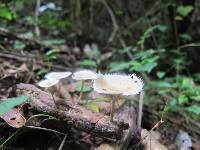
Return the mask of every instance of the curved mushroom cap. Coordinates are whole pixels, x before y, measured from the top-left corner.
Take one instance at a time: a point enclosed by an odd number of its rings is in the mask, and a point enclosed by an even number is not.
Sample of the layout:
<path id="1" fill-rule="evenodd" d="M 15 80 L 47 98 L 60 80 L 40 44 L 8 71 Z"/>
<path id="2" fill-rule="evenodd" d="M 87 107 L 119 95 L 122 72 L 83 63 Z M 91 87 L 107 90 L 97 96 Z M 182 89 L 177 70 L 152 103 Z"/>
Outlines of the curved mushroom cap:
<path id="1" fill-rule="evenodd" d="M 50 87 L 58 83 L 59 81 L 60 80 L 52 79 L 47 79 L 39 81 L 37 85 L 41 87 L 46 88 Z"/>
<path id="2" fill-rule="evenodd" d="M 60 79 L 69 77 L 72 73 L 70 72 L 51 72 L 45 75 L 46 80 L 47 79 L 55 79 L 59 80 Z"/>
<path id="3" fill-rule="evenodd" d="M 88 70 L 84 70 L 82 71 L 78 71 L 74 73 L 73 72 L 72 78 L 76 80 L 93 80 L 98 78 L 98 76 L 95 72 Z"/>
<path id="4" fill-rule="evenodd" d="M 143 86 L 143 82 L 141 79 L 134 75 L 119 75 L 113 74 L 115 75 L 101 75 L 98 79 L 94 80 L 93 85 L 94 90 L 97 92 L 107 94 L 116 94 L 129 95 L 133 95 L 137 94 L 142 90 Z"/>

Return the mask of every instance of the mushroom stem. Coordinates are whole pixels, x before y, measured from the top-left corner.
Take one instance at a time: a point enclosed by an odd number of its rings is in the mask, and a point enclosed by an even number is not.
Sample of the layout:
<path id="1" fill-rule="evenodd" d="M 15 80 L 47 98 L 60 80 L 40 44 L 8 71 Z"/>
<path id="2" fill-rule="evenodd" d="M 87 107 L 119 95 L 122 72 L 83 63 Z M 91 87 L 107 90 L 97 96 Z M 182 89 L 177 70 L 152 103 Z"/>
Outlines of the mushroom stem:
<path id="1" fill-rule="evenodd" d="M 80 100 L 83 94 L 84 82 L 85 81 L 81 81 L 81 89 L 80 94 L 78 100 L 80 103 Z"/>
<path id="2" fill-rule="evenodd" d="M 116 96 L 112 96 L 111 107 L 110 121 L 113 122 L 114 113 L 115 109 L 115 102 L 117 99 L 117 97 Z"/>
<path id="3" fill-rule="evenodd" d="M 112 100 L 111 103 L 111 108 L 110 121 L 113 122 L 114 110 L 114 100 Z"/>
<path id="4" fill-rule="evenodd" d="M 56 101 L 52 93 L 54 93 L 53 90 L 54 92 L 54 88 L 52 87 L 48 87 L 50 88 L 47 88 L 48 93 L 50 93 L 50 95 L 51 95 L 53 100 L 56 106 Z"/>
<path id="5" fill-rule="evenodd" d="M 55 104 L 56 104 L 56 101 L 52 93 L 50 92 L 51 95 Z"/>

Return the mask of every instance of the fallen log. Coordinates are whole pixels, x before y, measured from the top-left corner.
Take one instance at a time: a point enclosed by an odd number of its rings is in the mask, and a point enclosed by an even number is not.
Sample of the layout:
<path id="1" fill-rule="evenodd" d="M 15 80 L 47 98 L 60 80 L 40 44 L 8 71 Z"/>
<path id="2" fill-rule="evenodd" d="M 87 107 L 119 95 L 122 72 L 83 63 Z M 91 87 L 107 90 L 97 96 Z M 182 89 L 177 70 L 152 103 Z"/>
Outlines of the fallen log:
<path id="1" fill-rule="evenodd" d="M 15 92 L 17 96 L 24 95 L 30 95 L 30 99 L 27 103 L 32 107 L 38 111 L 50 114 L 66 121 L 71 124 L 75 127 L 82 130 L 87 132 L 96 136 L 103 137 L 116 140 L 123 139 L 124 133 L 124 131 L 128 129 L 129 127 L 129 122 L 127 122 L 117 119 L 115 123 L 111 122 L 110 121 L 110 116 L 100 113 L 93 112 L 80 105 L 79 105 L 72 101 L 66 100 L 63 105 L 56 106 L 50 94 L 39 89 L 33 85 L 29 84 L 25 84 L 21 83 L 21 84 L 16 85 Z"/>

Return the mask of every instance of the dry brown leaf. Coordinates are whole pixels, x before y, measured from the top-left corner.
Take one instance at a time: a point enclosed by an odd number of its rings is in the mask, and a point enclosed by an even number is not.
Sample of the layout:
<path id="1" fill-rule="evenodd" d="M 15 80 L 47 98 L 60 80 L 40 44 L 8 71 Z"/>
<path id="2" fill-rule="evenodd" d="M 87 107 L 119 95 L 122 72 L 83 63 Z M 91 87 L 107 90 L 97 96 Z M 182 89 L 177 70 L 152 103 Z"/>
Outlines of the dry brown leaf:
<path id="1" fill-rule="evenodd" d="M 19 128 L 25 125 L 26 121 L 26 120 L 23 116 L 19 111 L 18 109 L 14 108 L 12 109 L 6 113 L 2 115 L 0 115 L 0 119 L 1 118 L 5 121 L 11 126 L 15 128 Z"/>
<path id="2" fill-rule="evenodd" d="M 26 64 L 24 63 L 18 68 L 17 69 L 18 71 L 23 72 L 28 72 L 29 70 Z"/>
<path id="3" fill-rule="evenodd" d="M 142 129 L 141 133 L 142 141 L 143 145 L 145 146 L 144 150 L 168 150 L 168 148 L 164 145 L 162 145 L 159 141 L 159 137 L 160 137 L 159 133 L 154 131 L 150 132 L 145 129 Z"/>

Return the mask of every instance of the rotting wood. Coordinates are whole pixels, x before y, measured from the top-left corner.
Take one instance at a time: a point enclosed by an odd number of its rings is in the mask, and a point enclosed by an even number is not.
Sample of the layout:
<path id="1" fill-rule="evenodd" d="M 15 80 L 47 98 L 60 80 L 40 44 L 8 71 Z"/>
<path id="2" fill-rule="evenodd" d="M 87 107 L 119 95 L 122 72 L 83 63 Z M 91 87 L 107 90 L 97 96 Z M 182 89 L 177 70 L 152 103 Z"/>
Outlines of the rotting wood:
<path id="1" fill-rule="evenodd" d="M 97 146 L 97 150 L 104 150 L 104 149 L 108 150 L 117 149 L 124 150 L 128 149 L 129 144 L 136 144 L 140 139 L 140 129 L 137 128 L 137 123 L 136 125 L 138 113 L 135 105 L 134 101 L 127 101 L 125 105 L 120 109 L 117 112 L 114 117 L 115 120 L 119 119 L 126 120 L 129 124 L 130 128 L 129 128 L 123 132 L 123 135 L 121 139 L 116 143 L 102 143 L 98 148 Z"/>
<path id="2" fill-rule="evenodd" d="M 56 116 L 61 119 L 65 120 L 72 124 L 73 126 L 100 137 L 103 137 L 116 140 L 121 139 L 125 130 L 129 128 L 129 124 L 127 122 L 119 121 L 119 120 L 114 123 L 110 121 L 110 116 L 105 115 L 101 113 L 96 113 L 89 110 L 84 107 L 81 106 L 76 104 L 72 101 L 67 100 L 66 99 L 65 104 L 57 106 L 55 105 L 51 96 L 51 95 L 39 89 L 33 85 L 29 84 L 25 84 L 21 83 L 21 84 L 16 85 L 16 94 L 17 96 L 24 95 L 30 95 L 30 99 L 27 103 L 32 107 L 37 110 L 41 112 L 49 113 L 50 114 Z"/>

